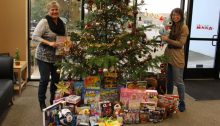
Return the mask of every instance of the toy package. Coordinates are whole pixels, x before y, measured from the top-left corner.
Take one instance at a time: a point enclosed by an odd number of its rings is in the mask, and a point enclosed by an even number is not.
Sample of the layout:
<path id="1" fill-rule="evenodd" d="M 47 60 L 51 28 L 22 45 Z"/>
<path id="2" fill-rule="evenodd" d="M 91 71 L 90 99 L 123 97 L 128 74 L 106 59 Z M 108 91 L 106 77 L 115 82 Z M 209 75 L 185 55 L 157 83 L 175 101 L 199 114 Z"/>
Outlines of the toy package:
<path id="1" fill-rule="evenodd" d="M 60 56 L 64 55 L 70 51 L 71 46 L 72 42 L 70 41 L 70 37 L 68 36 L 57 36 L 56 39 L 57 44 L 58 42 L 58 47 L 56 49 L 56 53 L 54 54 L 58 55 L 62 55 Z"/>
<path id="2" fill-rule="evenodd" d="M 152 122 L 156 123 L 160 122 L 164 119 L 165 115 L 165 109 L 164 108 L 160 108 L 158 107 L 154 110 L 149 110 L 149 121 Z"/>
<path id="3" fill-rule="evenodd" d="M 104 75 L 104 88 L 116 88 L 117 86 L 117 76 L 118 76 L 116 72 L 106 72 Z"/>
<path id="4" fill-rule="evenodd" d="M 76 95 L 70 95 L 66 97 L 65 96 L 65 101 L 69 103 L 76 104 L 81 100 L 81 97 Z"/>
<path id="5" fill-rule="evenodd" d="M 119 99 L 119 90 L 117 88 L 114 88 L 110 89 L 101 89 L 100 92 L 100 101 L 104 101 L 104 100 L 113 102 L 114 101 L 118 101 Z"/>
<path id="6" fill-rule="evenodd" d="M 77 116 L 77 126 L 89 126 L 89 122 L 90 108 L 89 106 L 84 106 L 82 107 L 77 107 L 76 112 L 77 110 L 78 115 Z"/>
<path id="7" fill-rule="evenodd" d="M 178 106 L 179 96 L 177 95 L 172 95 L 166 94 L 168 95 L 159 95 L 158 98 L 158 107 L 163 108 L 165 108 L 166 111 L 168 116 L 173 114 L 174 113 L 178 112 Z"/>
<path id="8" fill-rule="evenodd" d="M 100 115 L 100 113 L 101 113 L 99 109 L 99 105 L 96 103 L 91 103 L 90 106 L 90 115 L 95 116 Z"/>
<path id="9" fill-rule="evenodd" d="M 83 94 L 84 100 L 84 104 L 89 104 L 90 105 L 92 103 L 97 103 L 97 105 L 100 99 L 100 90 L 94 89 L 84 89 Z"/>
<path id="10" fill-rule="evenodd" d="M 121 88 L 120 93 L 120 102 L 122 102 L 123 106 L 124 107 L 128 109 L 128 108 L 131 109 L 139 109 L 140 107 L 140 103 L 145 101 L 146 99 L 146 92 L 145 90 L 135 89 Z"/>
<path id="11" fill-rule="evenodd" d="M 56 126 L 61 125 L 76 126 L 76 116 L 70 111 L 66 105 L 66 102 L 65 101 L 61 101 L 59 102 L 58 102 L 52 105 L 47 107 L 48 108 L 43 109 L 43 126 L 49 126 L 54 125 Z"/>
<path id="12" fill-rule="evenodd" d="M 82 96 L 82 92 L 84 85 L 83 81 L 75 81 L 77 82 L 73 82 L 73 86 L 75 94 L 79 96 Z"/>
<path id="13" fill-rule="evenodd" d="M 112 107 L 112 103 L 109 101 L 101 101 L 103 102 L 99 102 L 99 109 L 101 113 L 101 115 L 99 116 L 104 117 L 108 117 L 112 116 L 113 111 Z"/>
<path id="14" fill-rule="evenodd" d="M 146 90 L 145 93 L 146 91 L 145 100 L 143 101 L 148 102 L 153 102 L 157 105 L 158 100 L 157 95 L 158 97 L 158 93 L 157 90 Z"/>
<path id="15" fill-rule="evenodd" d="M 93 126 L 99 126 L 98 123 L 99 116 L 90 116 L 90 120 L 89 118 L 90 122 L 90 125 Z"/>
<path id="16" fill-rule="evenodd" d="M 125 110 L 124 113 L 124 119 L 123 117 L 124 124 L 136 124 L 140 123 L 140 119 L 139 116 L 140 118 L 139 114 L 139 110 Z"/>
<path id="17" fill-rule="evenodd" d="M 141 124 L 146 123 L 148 122 L 148 111 L 144 111 L 140 110 L 140 123 L 143 123 Z"/>
<path id="18" fill-rule="evenodd" d="M 99 77 L 97 76 L 89 76 L 85 78 L 84 81 L 84 87 L 87 89 L 100 89 L 101 83 L 101 81 Z"/>
<path id="19" fill-rule="evenodd" d="M 136 82 L 128 82 L 126 83 L 126 87 L 130 89 L 141 89 L 145 90 L 147 86 L 147 81 L 138 81 Z"/>

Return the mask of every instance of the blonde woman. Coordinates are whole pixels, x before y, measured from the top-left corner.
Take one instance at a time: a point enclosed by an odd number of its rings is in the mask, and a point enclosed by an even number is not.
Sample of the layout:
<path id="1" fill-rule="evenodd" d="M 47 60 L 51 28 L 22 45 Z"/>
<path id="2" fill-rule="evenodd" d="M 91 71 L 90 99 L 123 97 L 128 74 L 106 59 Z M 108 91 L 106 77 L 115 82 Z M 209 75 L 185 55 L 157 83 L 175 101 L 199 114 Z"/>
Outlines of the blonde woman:
<path id="1" fill-rule="evenodd" d="M 55 83 L 58 83 L 59 79 L 59 75 L 56 71 L 58 70 L 54 64 L 60 58 L 55 55 L 55 51 L 58 44 L 56 41 L 56 37 L 59 36 L 64 36 L 65 34 L 65 27 L 63 22 L 59 17 L 59 11 L 60 7 L 57 1 L 52 1 L 47 4 L 47 9 L 48 13 L 43 20 L 42 18 L 36 27 L 32 37 L 32 39 L 38 42 L 40 42 L 39 43 L 36 49 L 35 58 L 36 58 L 39 69 L 40 75 L 40 79 L 38 93 L 38 99 L 40 104 L 40 108 L 41 110 L 45 108 L 46 106 L 45 102 L 46 96 L 47 87 L 49 82 L 50 81 L 50 90 L 51 95 L 50 100 L 50 104 L 52 104 L 53 100 L 54 100 L 56 88 Z M 51 77 L 51 81 L 50 79 L 50 75 Z"/>

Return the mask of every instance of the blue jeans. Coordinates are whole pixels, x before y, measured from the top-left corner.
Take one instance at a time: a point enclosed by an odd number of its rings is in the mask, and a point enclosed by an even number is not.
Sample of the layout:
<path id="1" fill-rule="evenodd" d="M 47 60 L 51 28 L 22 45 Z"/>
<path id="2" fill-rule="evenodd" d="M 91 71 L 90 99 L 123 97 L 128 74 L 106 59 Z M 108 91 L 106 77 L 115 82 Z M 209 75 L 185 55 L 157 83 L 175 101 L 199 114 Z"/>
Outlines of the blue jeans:
<path id="1" fill-rule="evenodd" d="M 45 103 L 47 87 L 49 82 L 50 81 L 50 93 L 51 93 L 50 102 L 52 102 L 54 100 L 55 94 L 57 88 L 55 84 L 59 82 L 59 74 L 55 71 L 57 71 L 57 67 L 53 65 L 55 64 L 53 63 L 48 63 L 37 59 L 37 63 L 39 68 L 40 75 L 40 79 L 38 91 L 38 99 L 40 103 Z M 50 79 L 50 75 L 51 77 L 51 81 Z"/>
<path id="2" fill-rule="evenodd" d="M 183 68 L 179 68 L 171 65 L 172 64 L 168 64 L 167 75 L 167 94 L 173 94 L 173 92 L 174 84 L 177 88 L 177 89 L 180 101 L 184 101 L 185 97 L 184 94 L 185 96 L 185 87 L 183 79 L 183 74 L 184 70 Z"/>

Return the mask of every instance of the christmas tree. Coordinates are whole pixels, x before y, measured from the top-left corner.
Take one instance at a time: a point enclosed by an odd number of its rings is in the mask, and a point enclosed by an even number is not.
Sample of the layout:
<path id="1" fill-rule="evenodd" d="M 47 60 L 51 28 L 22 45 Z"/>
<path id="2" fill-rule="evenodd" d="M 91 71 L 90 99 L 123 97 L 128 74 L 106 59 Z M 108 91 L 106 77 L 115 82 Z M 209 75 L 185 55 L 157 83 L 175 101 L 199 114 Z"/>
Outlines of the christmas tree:
<path id="1" fill-rule="evenodd" d="M 157 36 L 150 40 L 147 39 L 145 32 L 153 27 L 153 25 L 137 27 L 138 4 L 136 0 L 133 1 L 133 5 L 129 5 L 129 0 L 86 0 L 88 12 L 83 27 L 80 33 L 72 32 L 71 35 L 71 40 L 74 44 L 70 52 L 66 55 L 64 60 L 58 64 L 62 72 L 63 77 L 73 78 L 76 77 L 85 77 L 91 75 L 97 75 L 102 77 L 104 73 L 109 72 L 116 72 L 118 76 L 118 81 L 132 81 L 139 80 L 148 73 L 150 68 L 158 68 L 161 62 L 164 62 L 165 60 L 164 56 L 154 56 L 151 54 L 155 53 L 160 45 L 157 41 Z M 141 1 L 140 5 L 144 3 Z"/>

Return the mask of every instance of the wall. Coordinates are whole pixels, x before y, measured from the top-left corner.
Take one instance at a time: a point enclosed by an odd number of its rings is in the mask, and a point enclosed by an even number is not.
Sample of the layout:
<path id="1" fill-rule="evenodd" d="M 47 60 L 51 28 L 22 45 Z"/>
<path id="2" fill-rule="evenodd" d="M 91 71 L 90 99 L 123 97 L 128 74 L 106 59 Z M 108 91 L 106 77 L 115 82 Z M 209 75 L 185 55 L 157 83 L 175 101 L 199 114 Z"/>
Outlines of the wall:
<path id="1" fill-rule="evenodd" d="M 1 0 L 0 3 L 0 13 L 1 17 L 0 24 L 0 52 L 9 52 L 11 56 L 14 56 L 16 48 L 19 48 L 21 57 L 21 60 L 27 60 L 27 41 L 28 43 L 27 34 L 27 20 L 28 16 L 27 5 L 27 0 L 14 0 L 10 1 L 6 0 Z"/>

